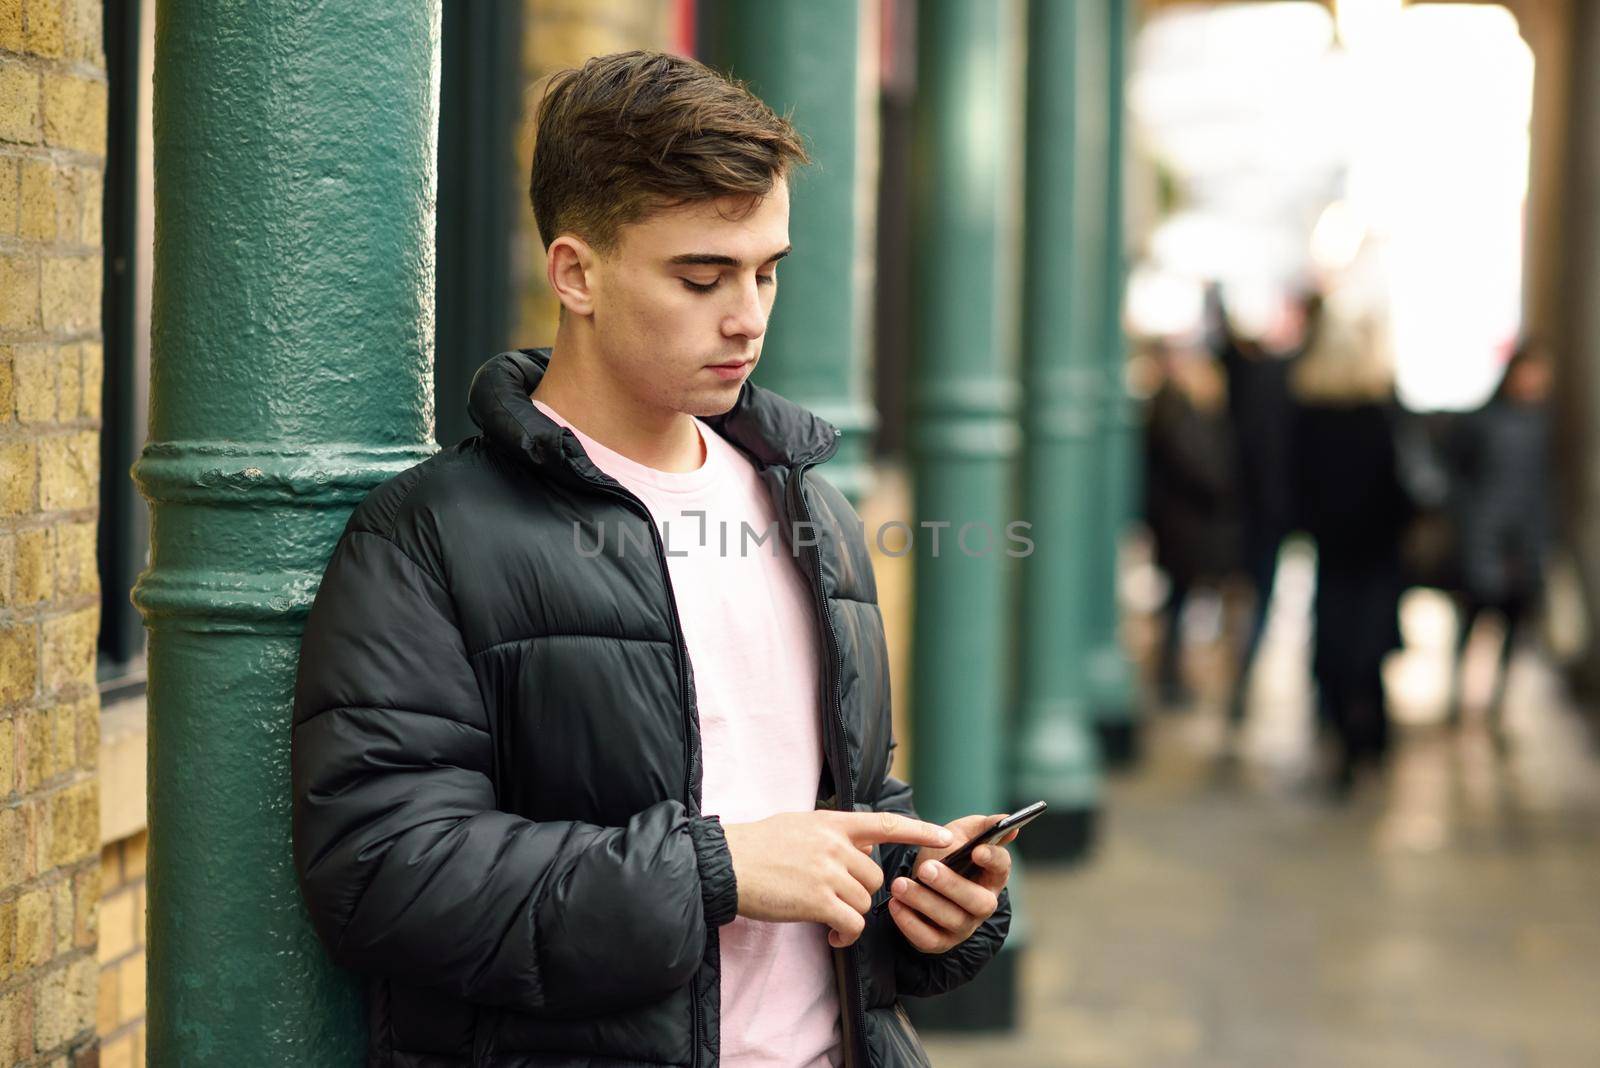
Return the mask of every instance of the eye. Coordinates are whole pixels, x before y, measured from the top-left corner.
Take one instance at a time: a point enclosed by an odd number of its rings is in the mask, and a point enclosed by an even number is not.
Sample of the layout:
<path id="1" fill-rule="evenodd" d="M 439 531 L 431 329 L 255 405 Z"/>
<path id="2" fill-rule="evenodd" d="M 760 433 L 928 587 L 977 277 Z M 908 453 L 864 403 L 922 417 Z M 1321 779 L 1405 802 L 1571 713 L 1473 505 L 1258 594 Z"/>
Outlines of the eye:
<path id="1" fill-rule="evenodd" d="M 697 283 L 687 278 L 680 279 L 687 288 L 692 291 L 702 293 L 709 292 L 716 288 L 720 279 L 704 284 Z"/>
<path id="2" fill-rule="evenodd" d="M 757 275 L 757 280 L 758 284 L 766 284 L 770 285 L 775 283 L 775 275 Z"/>

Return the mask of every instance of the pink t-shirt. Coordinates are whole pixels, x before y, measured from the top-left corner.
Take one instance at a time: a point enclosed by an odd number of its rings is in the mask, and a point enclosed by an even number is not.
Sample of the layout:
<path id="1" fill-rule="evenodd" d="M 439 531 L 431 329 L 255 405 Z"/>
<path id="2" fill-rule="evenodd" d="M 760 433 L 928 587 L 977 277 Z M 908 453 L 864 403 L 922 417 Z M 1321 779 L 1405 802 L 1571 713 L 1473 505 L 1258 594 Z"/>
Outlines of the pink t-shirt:
<path id="1" fill-rule="evenodd" d="M 822 770 L 818 630 L 809 587 L 775 525 L 781 520 L 749 459 L 699 419 L 693 419 L 705 445 L 706 461 L 693 472 L 664 472 L 629 459 L 580 432 L 548 405 L 536 398 L 533 403 L 556 422 L 572 429 L 593 464 L 643 500 L 661 531 L 678 611 L 694 674 L 703 750 L 703 812 L 717 815 L 724 824 L 751 822 L 785 811 L 813 811 Z M 842 1062 L 839 1004 L 825 925 L 753 921 L 742 916 L 721 927 L 721 1063 L 731 1068 L 837 1068 Z M 619 536 L 615 529 L 602 532 L 609 545 Z"/>

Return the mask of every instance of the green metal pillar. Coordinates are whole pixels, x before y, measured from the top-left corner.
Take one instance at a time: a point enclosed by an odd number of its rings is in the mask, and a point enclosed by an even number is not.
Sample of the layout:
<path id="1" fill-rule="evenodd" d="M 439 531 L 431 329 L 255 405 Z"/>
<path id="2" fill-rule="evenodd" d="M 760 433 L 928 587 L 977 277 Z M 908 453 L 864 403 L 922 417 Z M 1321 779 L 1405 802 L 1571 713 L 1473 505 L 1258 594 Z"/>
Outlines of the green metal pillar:
<path id="1" fill-rule="evenodd" d="M 872 204 L 861 187 L 861 155 L 859 78 L 860 10 L 857 0 L 716 0 L 701 7 L 698 46 L 704 61 L 739 78 L 780 114 L 788 114 L 806 140 L 814 163 L 792 177 L 790 232 L 795 253 L 779 266 L 779 294 L 754 380 L 821 415 L 843 430 L 839 453 L 828 464 L 826 475 L 857 505 L 869 489 L 871 445 L 877 418 L 870 399 L 867 345 L 870 306 L 858 290 L 860 265 L 869 250 L 863 234 L 871 233 L 861 216 Z"/>
<path id="2" fill-rule="evenodd" d="M 1013 471 L 1020 446 L 1015 322 L 1016 261 L 1022 12 L 1018 4 L 940 0 L 917 7 L 917 79 L 913 189 L 916 323 L 909 415 L 913 481 L 914 639 L 911 689 L 913 778 L 921 814 L 940 823 L 966 814 L 1004 811 L 1011 798 L 1006 782 L 1005 705 L 1010 699 L 1013 599 L 1009 590 L 1026 546 L 1008 537 L 1007 525 L 1017 518 Z M 973 982 L 914 1014 L 925 1027 L 969 1029 L 1014 1026 L 1019 923 L 1004 950 Z"/>
<path id="3" fill-rule="evenodd" d="M 432 452 L 433 259 L 440 8 L 438 0 L 304 4 L 218 4 L 196 0 L 161 0 L 157 6 L 154 86 L 155 236 L 149 438 L 132 472 L 151 509 L 151 557 L 132 594 L 149 630 L 149 775 L 148 1064 L 163 1065 L 357 1066 L 366 1046 L 357 983 L 330 965 L 303 912 L 290 851 L 289 722 L 300 632 L 325 562 L 349 512 L 372 486 Z"/>
<path id="4" fill-rule="evenodd" d="M 1132 668 L 1122 642 L 1122 613 L 1117 594 L 1118 558 L 1133 506 L 1135 412 L 1128 393 L 1122 311 L 1126 279 L 1126 255 L 1123 246 L 1123 161 L 1126 121 L 1126 77 L 1132 0 L 1083 0 L 1083 43 L 1099 59 L 1086 73 L 1097 81 L 1086 86 L 1079 106 L 1096 110 L 1096 146 L 1100 150 L 1082 158 L 1100 165 L 1103 182 L 1098 209 L 1104 222 L 1099 300 L 1099 366 L 1102 376 L 1099 428 L 1099 492 L 1091 554 L 1094 584 L 1088 603 L 1093 613 L 1093 649 L 1090 653 L 1090 686 L 1102 755 L 1109 767 L 1126 767 L 1138 757 L 1138 721 Z"/>
<path id="5" fill-rule="evenodd" d="M 1095 544 L 1102 522 L 1097 492 L 1101 484 L 1096 428 L 1102 371 L 1089 328 L 1100 316 L 1081 307 L 1078 281 L 1100 264 L 1078 248 L 1077 172 L 1099 162 L 1076 154 L 1076 4 L 1035 3 L 1030 6 L 1028 37 L 1024 308 L 1025 451 L 1022 510 L 1032 525 L 1033 552 L 1024 562 L 1026 580 L 1021 585 L 1020 684 L 1011 793 L 1015 806 L 1044 798 L 1051 807 L 1027 832 L 1026 853 L 1031 860 L 1076 860 L 1088 853 L 1097 821 L 1100 779 L 1090 668 L 1096 616 L 1089 595 L 1098 591 L 1098 559 L 1086 548 Z"/>

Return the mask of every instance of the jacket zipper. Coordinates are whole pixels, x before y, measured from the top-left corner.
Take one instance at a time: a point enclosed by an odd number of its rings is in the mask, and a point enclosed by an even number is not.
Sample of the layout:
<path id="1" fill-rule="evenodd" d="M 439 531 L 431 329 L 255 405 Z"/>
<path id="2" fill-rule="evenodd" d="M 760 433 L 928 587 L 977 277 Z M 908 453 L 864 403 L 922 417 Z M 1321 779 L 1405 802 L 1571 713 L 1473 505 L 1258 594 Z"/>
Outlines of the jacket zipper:
<path id="1" fill-rule="evenodd" d="M 652 534 L 652 541 L 668 596 L 677 666 L 678 700 L 685 727 L 685 799 L 692 816 L 699 816 L 700 803 L 693 792 L 693 762 L 694 740 L 698 735 L 698 721 L 688 700 L 687 683 L 687 652 L 681 629 L 675 595 L 659 531 L 647 506 L 628 490 L 587 477 L 579 472 L 591 485 L 626 502 L 630 510 L 644 519 Z M 701 1008 L 698 990 L 691 990 L 691 1068 L 697 1068 L 700 1062 L 701 1034 Z"/>
<path id="2" fill-rule="evenodd" d="M 813 545 L 808 548 L 812 564 L 810 585 L 817 610 L 824 624 L 828 647 L 827 672 L 828 692 L 836 729 L 835 764 L 835 791 L 840 811 L 854 811 L 854 786 L 848 760 L 847 727 L 838 690 L 839 643 L 824 591 L 820 546 Z M 851 1010 L 853 1024 L 851 1038 L 858 1047 L 864 1040 L 866 1006 L 864 985 L 856 945 L 845 949 L 847 961 L 856 981 L 855 999 Z M 809 532 L 812 524 L 812 515 L 804 497 L 804 473 L 813 462 L 802 462 L 795 467 L 791 479 L 792 493 Z M 863 1050 L 857 1050 L 851 1059 L 859 1059 L 863 1067 L 869 1062 Z"/>

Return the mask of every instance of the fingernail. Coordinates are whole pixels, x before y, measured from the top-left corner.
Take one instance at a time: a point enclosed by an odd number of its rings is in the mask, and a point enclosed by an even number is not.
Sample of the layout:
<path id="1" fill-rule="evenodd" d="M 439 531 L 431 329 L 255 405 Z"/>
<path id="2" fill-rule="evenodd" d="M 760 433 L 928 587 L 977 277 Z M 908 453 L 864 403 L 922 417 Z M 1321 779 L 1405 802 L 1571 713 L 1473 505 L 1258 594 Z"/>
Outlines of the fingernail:
<path id="1" fill-rule="evenodd" d="M 988 847 L 979 847 L 973 851 L 973 859 L 980 864 L 987 863 L 990 858 Z"/>
<path id="2" fill-rule="evenodd" d="M 891 889 L 893 893 L 901 894 L 906 891 L 909 881 L 903 878 L 899 878 L 893 881 Z"/>
<path id="3" fill-rule="evenodd" d="M 928 861 L 922 867 L 921 872 L 923 879 L 929 881 L 935 880 L 938 876 L 938 867 L 935 861 Z"/>
<path id="4" fill-rule="evenodd" d="M 941 827 L 939 835 L 939 843 L 947 845 L 953 841 L 953 834 L 947 829 Z"/>

